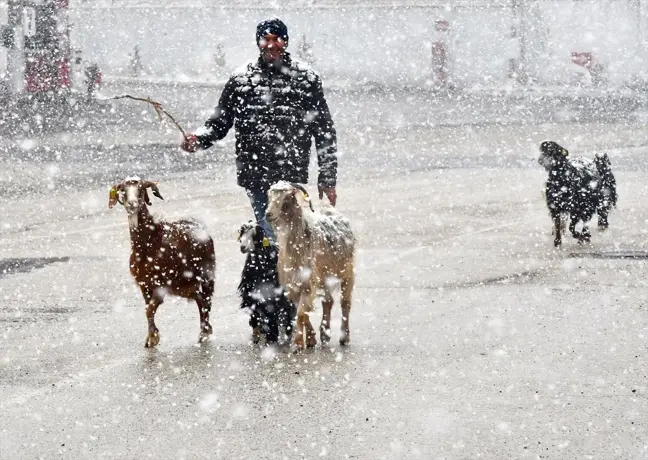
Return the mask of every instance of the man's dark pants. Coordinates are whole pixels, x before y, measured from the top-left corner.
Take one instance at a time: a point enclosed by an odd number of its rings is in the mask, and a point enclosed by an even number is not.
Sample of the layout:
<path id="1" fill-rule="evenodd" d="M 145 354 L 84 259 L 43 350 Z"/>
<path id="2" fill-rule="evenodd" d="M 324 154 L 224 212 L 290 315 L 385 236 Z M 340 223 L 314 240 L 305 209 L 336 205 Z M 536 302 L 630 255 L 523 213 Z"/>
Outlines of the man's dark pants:
<path id="1" fill-rule="evenodd" d="M 272 228 L 265 218 L 265 214 L 268 204 L 268 188 L 263 188 L 257 189 L 245 189 L 250 200 L 256 220 L 263 228 L 268 238 L 274 242 L 276 242 L 276 238 Z"/>

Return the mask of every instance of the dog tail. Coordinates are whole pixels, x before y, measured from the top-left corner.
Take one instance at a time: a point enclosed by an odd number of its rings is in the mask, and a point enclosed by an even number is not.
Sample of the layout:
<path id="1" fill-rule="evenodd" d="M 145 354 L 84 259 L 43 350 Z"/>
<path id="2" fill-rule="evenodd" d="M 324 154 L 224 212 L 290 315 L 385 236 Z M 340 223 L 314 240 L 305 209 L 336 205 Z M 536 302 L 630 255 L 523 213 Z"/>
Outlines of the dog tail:
<path id="1" fill-rule="evenodd" d="M 602 154 L 596 154 L 595 161 L 596 168 L 601 178 L 603 188 L 607 191 L 610 202 L 612 206 L 616 206 L 617 200 L 616 181 L 612 172 L 611 166 L 611 162 L 606 152 Z"/>
<path id="2" fill-rule="evenodd" d="M 612 175 L 611 166 L 611 162 L 606 152 L 602 154 L 595 154 L 595 160 L 596 168 L 600 175 L 604 177 Z"/>

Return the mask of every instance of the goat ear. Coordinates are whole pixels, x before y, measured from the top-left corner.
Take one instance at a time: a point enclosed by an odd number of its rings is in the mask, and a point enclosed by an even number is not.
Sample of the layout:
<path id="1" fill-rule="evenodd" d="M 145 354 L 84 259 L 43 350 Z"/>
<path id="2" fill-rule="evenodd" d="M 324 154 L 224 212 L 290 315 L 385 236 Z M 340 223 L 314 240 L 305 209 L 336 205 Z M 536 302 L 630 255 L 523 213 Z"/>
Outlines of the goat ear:
<path id="1" fill-rule="evenodd" d="M 152 203 L 150 199 L 147 191 L 146 188 L 144 188 L 143 193 L 144 193 L 143 197 L 145 202 L 149 207 L 150 205 L 151 207 Z"/>
<path id="2" fill-rule="evenodd" d="M 314 212 L 314 209 L 311 198 L 307 191 L 301 186 L 297 186 L 299 187 L 293 190 L 293 195 L 294 195 L 298 205 L 301 206 L 300 202 L 306 202 L 311 210 L 312 211 Z"/>
<path id="3" fill-rule="evenodd" d="M 118 197 L 119 191 L 119 186 L 114 186 L 110 189 L 109 194 L 109 200 L 108 205 L 109 209 L 110 209 L 116 205 L 119 200 Z"/>
<path id="4" fill-rule="evenodd" d="M 286 198 L 284 201 L 284 207 L 300 206 L 299 201 L 298 194 L 302 193 L 296 189 L 292 189 L 286 196 Z"/>

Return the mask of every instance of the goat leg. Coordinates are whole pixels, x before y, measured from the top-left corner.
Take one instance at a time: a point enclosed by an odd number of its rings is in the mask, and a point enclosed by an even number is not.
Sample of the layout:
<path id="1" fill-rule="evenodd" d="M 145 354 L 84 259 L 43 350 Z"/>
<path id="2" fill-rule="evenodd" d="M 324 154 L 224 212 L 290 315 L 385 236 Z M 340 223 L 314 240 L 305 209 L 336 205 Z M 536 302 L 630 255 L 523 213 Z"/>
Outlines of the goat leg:
<path id="1" fill-rule="evenodd" d="M 325 293 L 325 297 L 322 302 L 323 311 L 321 324 L 320 325 L 320 338 L 322 343 L 325 344 L 329 342 L 331 337 L 331 313 L 334 301 L 330 293 L 328 291 Z"/>
<path id="2" fill-rule="evenodd" d="M 308 313 L 309 312 L 313 311 L 313 305 L 315 293 L 311 285 L 307 283 L 302 288 L 299 298 L 299 306 L 297 316 L 297 327 L 295 339 L 296 346 L 303 349 L 305 340 L 307 348 L 312 348 L 317 344 L 316 333 L 310 321 Z"/>
<path id="3" fill-rule="evenodd" d="M 148 322 L 148 333 L 145 344 L 145 348 L 152 348 L 158 345 L 160 338 L 159 331 L 155 325 L 154 318 L 157 309 L 162 302 L 158 298 L 153 297 L 148 304 L 146 310 L 146 314 Z"/>
<path id="4" fill-rule="evenodd" d="M 349 323 L 352 298 L 352 292 L 354 284 L 354 278 L 352 274 L 341 282 L 341 298 L 342 320 L 342 328 L 341 332 L 340 345 L 344 346 L 350 344 L 350 327 Z"/>
<path id="5" fill-rule="evenodd" d="M 308 313 L 298 313 L 297 318 L 297 323 L 295 339 L 295 344 L 298 349 L 303 349 L 305 344 L 309 348 L 313 348 L 317 344 L 316 333 L 311 323 L 309 318 Z M 304 336 L 304 335 L 306 335 L 306 342 Z"/>
<path id="6" fill-rule="evenodd" d="M 295 343 L 297 349 L 304 349 L 304 326 L 303 317 L 306 315 L 303 313 L 298 313 L 296 318 L 295 331 L 294 329 Z"/>
<path id="7" fill-rule="evenodd" d="M 305 322 L 306 326 L 307 337 L 306 340 L 306 344 L 308 348 L 312 348 L 316 346 L 317 343 L 316 332 L 310 321 L 308 314 L 306 314 Z"/>
<path id="8" fill-rule="evenodd" d="M 305 327 L 306 331 L 306 346 L 309 348 L 313 348 L 317 343 L 316 332 L 312 324 L 308 313 L 304 313 L 303 318 L 303 323 Z M 305 312 L 312 312 L 315 298 L 315 292 L 312 288 L 312 285 L 303 292 L 303 299 L 305 302 Z"/>
<path id="9" fill-rule="evenodd" d="M 212 327 L 209 322 L 209 316 L 211 308 L 211 298 L 203 296 L 201 293 L 198 293 L 195 299 L 199 310 L 201 331 L 199 337 L 199 342 L 201 343 L 207 341 L 213 332 Z"/>

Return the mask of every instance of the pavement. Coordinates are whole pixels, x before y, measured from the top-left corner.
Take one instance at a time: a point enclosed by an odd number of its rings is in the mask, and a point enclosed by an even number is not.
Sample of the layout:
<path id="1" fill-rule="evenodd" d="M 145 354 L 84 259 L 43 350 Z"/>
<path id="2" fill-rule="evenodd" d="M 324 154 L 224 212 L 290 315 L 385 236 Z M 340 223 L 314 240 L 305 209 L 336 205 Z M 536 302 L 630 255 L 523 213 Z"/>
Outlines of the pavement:
<path id="1" fill-rule="evenodd" d="M 645 83 L 597 86 L 578 85 L 534 84 L 523 85 L 513 80 L 496 85 L 488 84 L 477 84 L 455 89 L 465 94 L 505 94 L 519 96 L 546 95 L 567 97 L 582 96 L 599 97 L 603 95 L 639 95 L 647 93 Z M 134 76 L 114 74 L 108 74 L 104 79 L 108 85 L 121 84 L 146 86 L 155 85 L 161 86 L 215 88 L 222 89 L 227 81 L 228 76 L 216 74 L 210 75 L 146 75 Z M 325 77 L 325 82 L 328 89 L 334 91 L 395 91 L 395 85 L 389 86 L 370 79 L 344 78 L 331 78 Z M 423 87 L 416 85 L 404 85 L 400 82 L 397 89 L 404 89 L 408 91 L 435 91 L 438 95 L 448 94 L 443 90 L 433 86 Z"/>
<path id="2" fill-rule="evenodd" d="M 340 123 L 340 162 L 339 209 L 349 217 L 358 236 L 357 280 L 351 317 L 352 344 L 345 349 L 337 346 L 341 310 L 334 308 L 332 345 L 297 354 L 284 350 L 275 353 L 252 345 L 246 317 L 239 309 L 235 291 L 243 260 L 235 240 L 235 229 L 252 214 L 244 193 L 235 185 L 230 143 L 192 157 L 160 144 L 138 149 L 120 144 L 111 149 L 65 148 L 47 159 L 42 150 L 10 150 L 22 163 L 2 181 L 0 244 L 0 459 L 64 458 L 285 459 L 460 459 L 545 458 L 648 459 L 648 250 L 646 246 L 648 133 L 643 124 L 611 123 L 440 126 L 394 125 L 384 118 L 380 123 Z M 162 342 L 156 350 L 143 349 L 146 330 L 143 302 L 128 271 L 129 237 L 124 209 L 107 210 L 107 188 L 134 170 L 144 177 L 159 180 L 164 201 L 155 200 L 151 210 L 169 219 L 192 215 L 204 220 L 217 245 L 217 292 L 212 315 L 213 341 L 197 346 L 199 327 L 196 307 L 178 299 L 167 300 L 157 313 Z M 619 207 L 611 214 L 608 232 L 593 231 L 592 244 L 582 247 L 569 237 L 560 251 L 552 247 L 551 224 L 540 192 L 544 174 L 535 161 L 540 140 L 563 139 L 574 155 L 609 151 L 619 186 Z M 317 324 L 321 308 L 312 314 Z"/>

